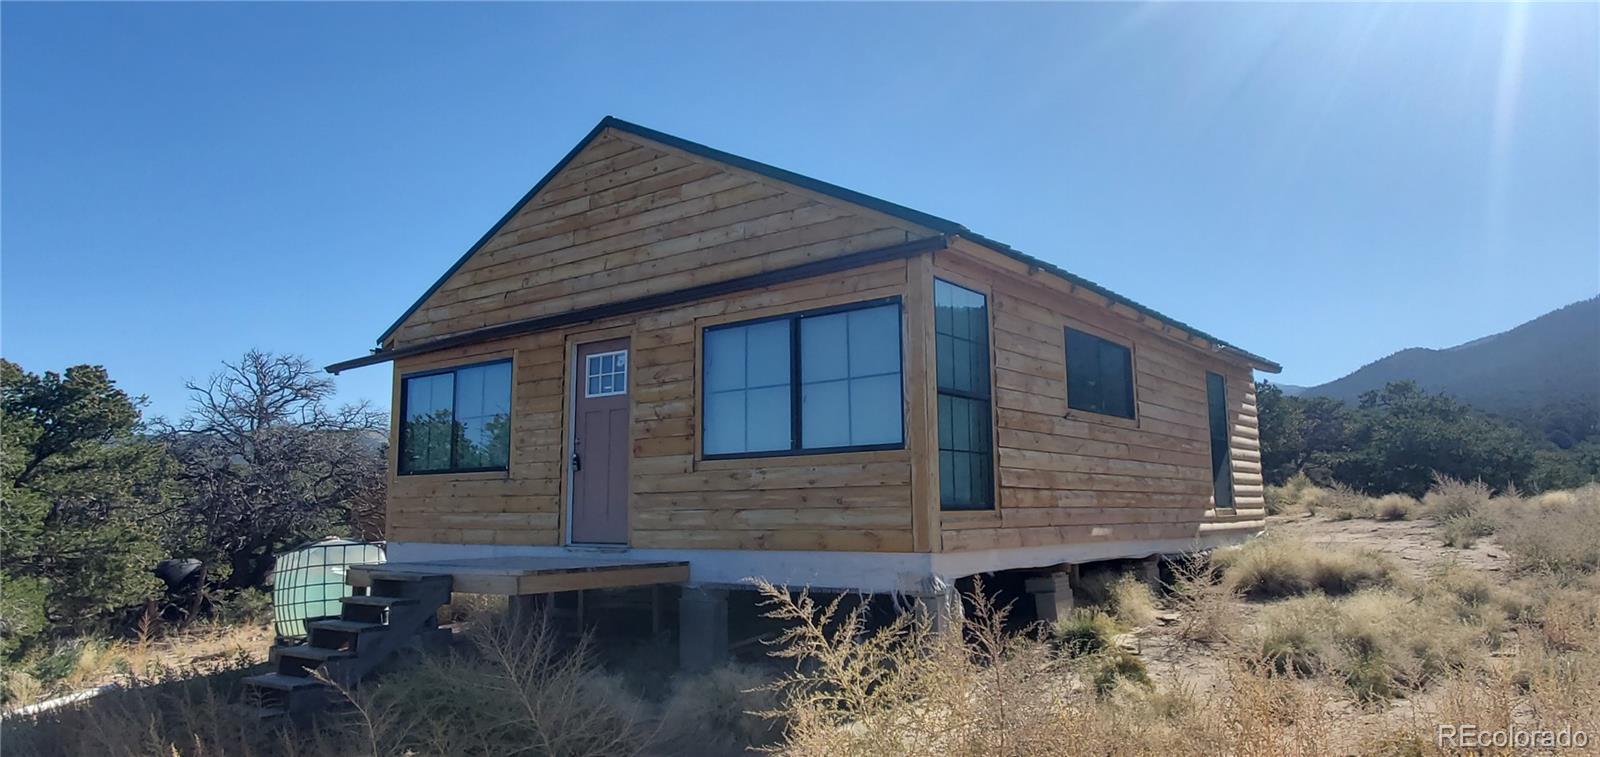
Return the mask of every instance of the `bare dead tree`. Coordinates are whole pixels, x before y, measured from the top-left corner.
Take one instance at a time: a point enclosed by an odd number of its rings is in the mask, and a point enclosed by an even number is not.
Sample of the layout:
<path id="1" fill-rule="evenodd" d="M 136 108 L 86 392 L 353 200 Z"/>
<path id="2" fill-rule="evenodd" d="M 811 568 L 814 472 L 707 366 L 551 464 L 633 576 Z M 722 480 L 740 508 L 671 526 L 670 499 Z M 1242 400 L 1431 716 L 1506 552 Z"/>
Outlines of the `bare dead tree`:
<path id="1" fill-rule="evenodd" d="M 386 417 L 366 403 L 330 408 L 334 384 L 303 357 L 251 350 L 236 363 L 228 362 L 205 383 L 189 383 L 191 414 L 178 425 L 166 425 L 161 432 L 178 467 L 176 478 L 184 490 L 168 517 L 167 533 L 175 535 L 174 547 L 205 562 L 208 573 L 224 588 L 260 586 L 266 578 L 274 552 L 303 540 L 338 533 L 371 538 L 377 536 L 386 481 L 384 456 Z"/>

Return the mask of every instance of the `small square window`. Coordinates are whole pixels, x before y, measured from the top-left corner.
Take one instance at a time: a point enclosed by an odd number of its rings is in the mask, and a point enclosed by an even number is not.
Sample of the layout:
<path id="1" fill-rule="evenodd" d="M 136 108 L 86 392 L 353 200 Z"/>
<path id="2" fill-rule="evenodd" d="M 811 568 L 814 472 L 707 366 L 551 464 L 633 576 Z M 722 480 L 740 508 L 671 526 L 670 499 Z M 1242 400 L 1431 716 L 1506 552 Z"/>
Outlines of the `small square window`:
<path id="1" fill-rule="evenodd" d="M 626 350 L 590 355 L 586 357 L 585 368 L 586 383 L 585 388 L 585 397 L 600 397 L 626 394 Z"/>
<path id="2" fill-rule="evenodd" d="M 1130 348 L 1095 335 L 1067 327 L 1066 335 L 1067 403 L 1070 409 L 1130 419 L 1135 419 L 1134 382 Z"/>

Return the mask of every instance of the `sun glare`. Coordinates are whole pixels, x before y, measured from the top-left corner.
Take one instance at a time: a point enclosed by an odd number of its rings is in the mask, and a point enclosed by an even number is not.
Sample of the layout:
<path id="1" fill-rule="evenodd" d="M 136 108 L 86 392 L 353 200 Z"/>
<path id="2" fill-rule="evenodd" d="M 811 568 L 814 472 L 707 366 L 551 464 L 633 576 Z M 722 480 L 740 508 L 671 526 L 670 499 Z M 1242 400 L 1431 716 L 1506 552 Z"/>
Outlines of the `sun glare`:
<path id="1" fill-rule="evenodd" d="M 1487 234 L 1491 250 L 1501 249 L 1505 232 L 1505 217 L 1510 178 L 1510 163 L 1526 42 L 1528 4 L 1524 1 L 1507 4 L 1505 30 L 1502 38 L 1494 98 L 1488 189 Z"/>

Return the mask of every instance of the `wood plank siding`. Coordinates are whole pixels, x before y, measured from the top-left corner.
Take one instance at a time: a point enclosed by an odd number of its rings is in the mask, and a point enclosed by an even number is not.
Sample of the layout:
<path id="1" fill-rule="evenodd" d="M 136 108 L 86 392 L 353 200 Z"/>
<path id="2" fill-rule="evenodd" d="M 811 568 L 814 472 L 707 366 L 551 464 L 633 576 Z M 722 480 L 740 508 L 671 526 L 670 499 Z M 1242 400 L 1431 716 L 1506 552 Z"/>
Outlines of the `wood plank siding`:
<path id="1" fill-rule="evenodd" d="M 630 340 L 628 542 L 631 547 L 902 552 L 956 551 L 1091 542 L 1190 538 L 1205 532 L 1259 530 L 1264 517 L 1251 362 L 1181 328 L 961 238 L 945 249 L 875 262 L 849 270 L 620 315 L 613 307 L 599 320 L 435 350 L 434 340 L 521 320 L 609 305 L 905 243 L 948 233 L 631 133 L 602 129 L 385 336 L 385 350 L 433 351 L 396 356 L 387 535 L 392 541 L 460 544 L 563 545 L 572 373 L 578 344 L 625 337 Z M 702 334 L 707 327 L 886 298 L 900 301 L 905 448 L 736 459 L 706 459 L 700 447 Z M 938 277 L 989 296 L 997 508 L 989 511 L 939 511 L 938 430 L 932 289 Z M 398 475 L 400 391 L 405 374 L 505 358 L 512 363 L 510 454 L 507 471 Z M 1067 410 L 1064 328 L 1084 328 L 1132 348 L 1136 413 L 1132 420 Z M 1206 372 L 1225 376 L 1235 510 L 1212 507 Z"/>
<path id="2" fill-rule="evenodd" d="M 1131 312 L 1115 310 L 1105 299 L 1047 275 L 1038 275 L 968 245 L 934 255 L 934 275 L 988 295 L 991 316 L 997 483 L 1000 507 L 994 511 L 944 513 L 941 519 L 942 550 L 952 551 L 1093 542 L 1185 539 L 1220 530 L 1257 530 L 1265 524 L 1253 378 L 1249 365 L 1200 350 Z M 1066 406 L 1065 331 L 1067 326 L 1097 334 L 1132 348 L 1136 412 L 1133 420 L 1073 410 Z M 1211 371 L 1226 377 L 1235 509 L 1213 508 L 1205 372 Z"/>
<path id="3" fill-rule="evenodd" d="M 388 538 L 398 541 L 541 545 L 562 544 L 565 491 L 567 372 L 576 343 L 628 335 L 632 343 L 630 544 L 635 547 L 904 551 L 913 549 L 909 452 L 905 450 L 741 460 L 696 460 L 699 330 L 716 323 L 906 294 L 907 262 L 893 261 L 837 275 L 746 292 L 718 299 L 397 360 L 395 394 L 402 374 L 500 357 L 514 360 L 510 469 L 503 473 L 390 476 Z M 891 245 L 928 235 L 926 230 L 635 137 L 607 132 L 582 151 L 400 325 L 390 345 L 401 346 L 503 322 L 598 305 Z"/>
<path id="4" fill-rule="evenodd" d="M 506 322 L 601 305 L 893 244 L 928 235 L 930 231 L 806 191 L 787 187 L 735 168 L 722 166 L 634 136 L 606 131 L 583 150 L 402 323 L 387 346 L 397 347 Z"/>
<path id="5" fill-rule="evenodd" d="M 567 367 L 577 343 L 628 335 L 632 339 L 630 545 L 636 547 L 905 551 L 913 549 L 909 450 L 727 460 L 697 460 L 697 377 L 699 333 L 706 325 L 905 294 L 908 263 L 893 261 L 857 270 L 851 276 L 802 281 L 713 301 L 405 359 L 396 364 L 396 392 L 401 374 L 509 356 L 514 366 L 510 463 L 508 472 L 391 476 L 387 531 L 391 540 L 458 543 L 552 545 L 562 542 L 566 451 Z"/>

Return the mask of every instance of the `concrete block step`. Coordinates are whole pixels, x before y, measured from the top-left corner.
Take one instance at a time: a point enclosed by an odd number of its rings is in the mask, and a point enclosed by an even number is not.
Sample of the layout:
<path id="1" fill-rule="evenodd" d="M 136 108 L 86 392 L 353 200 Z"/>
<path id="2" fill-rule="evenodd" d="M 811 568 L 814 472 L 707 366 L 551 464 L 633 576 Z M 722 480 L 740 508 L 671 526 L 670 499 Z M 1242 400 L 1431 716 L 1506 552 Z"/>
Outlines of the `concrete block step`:
<path id="1" fill-rule="evenodd" d="M 372 570 L 365 573 L 373 581 L 384 581 L 413 583 L 436 582 L 451 582 L 451 576 L 446 574 L 433 574 L 396 571 Z"/>
<path id="2" fill-rule="evenodd" d="M 247 677 L 241 680 L 244 685 L 281 691 L 293 691 L 326 686 L 323 682 L 313 678 L 284 675 L 277 672 Z"/>
<path id="3" fill-rule="evenodd" d="M 257 706 L 240 704 L 235 706 L 235 710 L 246 720 L 267 720 L 282 717 L 288 714 L 287 708 L 271 706 Z"/>
<path id="4" fill-rule="evenodd" d="M 272 648 L 271 653 L 277 657 L 289 657 L 322 662 L 353 657 L 354 653 L 348 650 L 332 649 L 307 645 L 280 645 Z"/>
<path id="5" fill-rule="evenodd" d="M 407 606 L 417 604 L 417 599 L 408 597 L 372 596 L 345 596 L 341 601 L 347 605 L 357 605 L 361 606 L 387 608 L 399 606 Z"/>
<path id="6" fill-rule="evenodd" d="M 388 628 L 386 624 L 343 620 L 317 620 L 306 623 L 307 630 L 321 630 L 359 634 L 380 631 Z"/>

